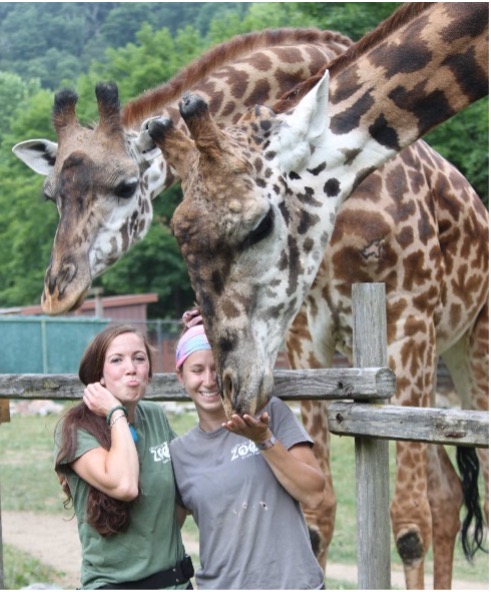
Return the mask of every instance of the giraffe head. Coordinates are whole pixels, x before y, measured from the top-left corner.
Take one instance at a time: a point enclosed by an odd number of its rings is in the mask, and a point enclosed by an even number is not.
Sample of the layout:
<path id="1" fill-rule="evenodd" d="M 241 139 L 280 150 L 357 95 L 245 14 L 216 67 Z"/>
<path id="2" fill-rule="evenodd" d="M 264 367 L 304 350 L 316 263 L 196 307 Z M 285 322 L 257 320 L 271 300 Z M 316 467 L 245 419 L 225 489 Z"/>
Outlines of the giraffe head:
<path id="1" fill-rule="evenodd" d="M 56 94 L 53 109 L 53 125 L 59 142 L 37 139 L 18 143 L 13 149 L 14 154 L 36 172 L 45 176 L 44 191 L 46 198 L 56 203 L 60 218 L 53 246 L 50 265 L 46 271 L 42 303 L 43 311 L 49 314 L 61 314 L 77 308 L 84 299 L 93 279 L 115 262 L 136 242 L 142 239 L 148 230 L 152 217 L 152 200 L 161 189 L 165 178 L 161 152 L 157 150 L 145 129 L 138 133 L 124 131 L 121 123 L 118 91 L 116 85 L 100 83 L 95 87 L 100 119 L 95 127 L 84 127 L 78 122 L 75 111 L 77 96 L 72 90 L 62 90 Z"/>
<path id="2" fill-rule="evenodd" d="M 173 215 L 172 228 L 188 268 L 190 278 L 203 314 L 206 331 L 214 352 L 226 412 L 254 413 L 266 403 L 273 386 L 272 370 L 287 329 L 301 305 L 318 269 L 329 234 L 324 218 L 335 200 L 318 200 L 315 173 L 307 173 L 306 167 L 313 152 L 323 149 L 327 118 L 326 106 L 328 79 L 327 75 L 289 114 L 277 115 L 267 107 L 256 107 L 242 117 L 236 126 L 223 131 L 212 120 L 205 102 L 198 96 L 186 96 L 180 105 L 180 111 L 191 137 L 174 127 L 170 119 L 155 120 L 150 124 L 149 133 L 182 180 L 184 199 Z M 310 179 L 303 181 L 301 194 L 291 188 L 305 172 Z"/>

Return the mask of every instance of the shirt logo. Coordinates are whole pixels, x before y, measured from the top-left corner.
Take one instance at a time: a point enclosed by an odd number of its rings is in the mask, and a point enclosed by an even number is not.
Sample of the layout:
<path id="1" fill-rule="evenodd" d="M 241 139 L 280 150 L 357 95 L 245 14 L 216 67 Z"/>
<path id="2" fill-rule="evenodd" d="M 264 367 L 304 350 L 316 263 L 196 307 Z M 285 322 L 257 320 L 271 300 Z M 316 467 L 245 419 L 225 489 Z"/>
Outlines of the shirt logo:
<path id="1" fill-rule="evenodd" d="M 161 462 L 165 464 L 171 461 L 169 446 L 167 441 L 166 441 L 158 445 L 149 448 L 150 453 L 152 454 L 155 462 Z"/>
<path id="2" fill-rule="evenodd" d="M 235 445 L 231 450 L 231 461 L 239 460 L 243 460 L 250 457 L 261 453 L 254 442 L 250 441 Z"/>

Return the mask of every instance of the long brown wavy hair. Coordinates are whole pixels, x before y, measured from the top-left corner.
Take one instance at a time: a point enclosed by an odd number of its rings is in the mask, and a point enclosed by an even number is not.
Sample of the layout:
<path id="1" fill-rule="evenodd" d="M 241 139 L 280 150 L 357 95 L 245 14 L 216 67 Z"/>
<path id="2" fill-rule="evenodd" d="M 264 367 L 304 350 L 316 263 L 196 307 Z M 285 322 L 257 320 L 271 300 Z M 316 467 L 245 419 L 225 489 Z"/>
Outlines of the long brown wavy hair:
<path id="1" fill-rule="evenodd" d="M 68 410 L 62 419 L 60 449 L 55 462 L 55 470 L 67 498 L 64 503 L 66 508 L 73 506 L 73 498 L 65 474 L 72 469 L 66 464 L 66 459 L 74 459 L 78 444 L 77 431 L 82 428 L 95 437 L 104 449 L 109 450 L 111 443 L 110 429 L 106 422 L 105 418 L 94 413 L 83 402 Z M 84 385 L 99 382 L 103 376 L 103 371 L 106 353 L 110 345 L 115 338 L 125 333 L 133 333 L 141 337 L 144 343 L 149 361 L 149 378 L 152 378 L 152 349 L 142 333 L 130 325 L 116 325 L 108 327 L 95 336 L 86 349 L 82 357 L 79 368 L 79 378 Z M 89 485 L 86 513 L 87 522 L 103 537 L 123 532 L 128 527 L 131 502 L 124 501 L 115 499 Z"/>

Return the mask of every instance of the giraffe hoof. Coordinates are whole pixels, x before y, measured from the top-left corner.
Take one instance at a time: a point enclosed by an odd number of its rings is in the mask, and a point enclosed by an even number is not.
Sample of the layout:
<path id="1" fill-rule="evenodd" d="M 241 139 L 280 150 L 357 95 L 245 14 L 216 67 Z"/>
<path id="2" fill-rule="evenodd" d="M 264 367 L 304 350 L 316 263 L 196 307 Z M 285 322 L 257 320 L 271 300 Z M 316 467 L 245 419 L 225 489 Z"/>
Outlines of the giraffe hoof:
<path id="1" fill-rule="evenodd" d="M 402 560 L 405 565 L 411 565 L 422 559 L 424 556 L 424 547 L 420 536 L 417 531 L 409 531 L 397 538 L 396 544 L 397 550 Z"/>

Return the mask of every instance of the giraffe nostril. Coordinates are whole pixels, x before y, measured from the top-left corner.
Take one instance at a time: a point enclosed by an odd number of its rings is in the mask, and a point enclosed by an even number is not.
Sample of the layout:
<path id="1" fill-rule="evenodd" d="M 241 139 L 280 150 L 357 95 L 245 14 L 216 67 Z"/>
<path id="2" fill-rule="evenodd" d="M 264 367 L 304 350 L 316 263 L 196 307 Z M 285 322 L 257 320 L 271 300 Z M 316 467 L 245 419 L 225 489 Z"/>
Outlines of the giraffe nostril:
<path id="1" fill-rule="evenodd" d="M 75 265 L 71 262 L 63 265 L 61 270 L 59 283 L 58 288 L 60 296 L 63 295 L 66 288 L 71 282 L 76 275 L 77 269 Z"/>
<path id="2" fill-rule="evenodd" d="M 223 396 L 229 400 L 233 405 L 235 393 L 234 388 L 234 384 L 232 372 L 230 370 L 226 370 L 223 374 L 222 381 L 222 388 Z"/>

